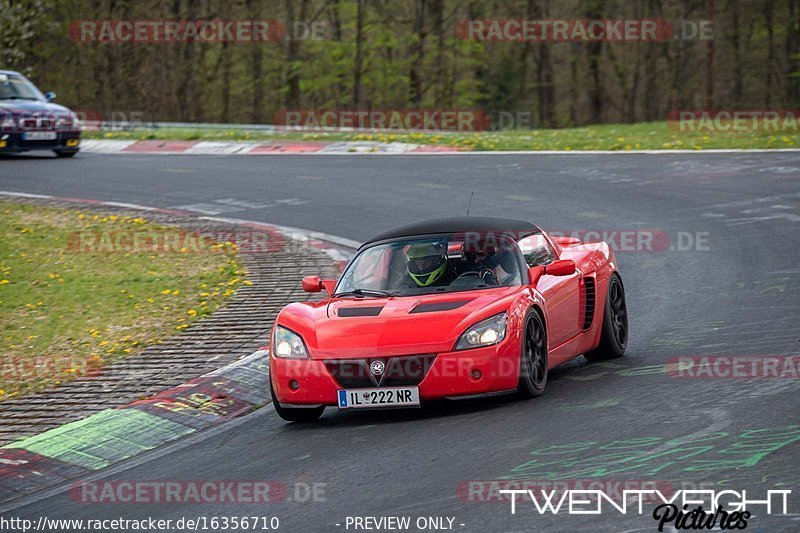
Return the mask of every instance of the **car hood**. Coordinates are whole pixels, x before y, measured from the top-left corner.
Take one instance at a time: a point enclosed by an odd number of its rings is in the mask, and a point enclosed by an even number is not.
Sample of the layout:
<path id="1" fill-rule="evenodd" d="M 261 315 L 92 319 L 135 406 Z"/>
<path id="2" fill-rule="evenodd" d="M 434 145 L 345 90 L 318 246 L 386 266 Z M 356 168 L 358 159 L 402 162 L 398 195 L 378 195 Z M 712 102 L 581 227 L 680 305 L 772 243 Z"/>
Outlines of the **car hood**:
<path id="1" fill-rule="evenodd" d="M 459 336 L 469 327 L 488 316 L 505 311 L 522 287 L 502 287 L 497 288 L 442 294 L 386 298 L 335 298 L 325 302 L 296 303 L 286 307 L 279 316 L 278 323 L 300 334 L 314 359 L 333 359 L 438 353 L 452 350 Z"/>
<path id="2" fill-rule="evenodd" d="M 16 115 L 43 114 L 51 113 L 60 114 L 65 114 L 70 112 L 69 108 L 56 104 L 47 102 L 23 100 L 0 100 L 0 114 L 5 113 L 10 113 Z"/>

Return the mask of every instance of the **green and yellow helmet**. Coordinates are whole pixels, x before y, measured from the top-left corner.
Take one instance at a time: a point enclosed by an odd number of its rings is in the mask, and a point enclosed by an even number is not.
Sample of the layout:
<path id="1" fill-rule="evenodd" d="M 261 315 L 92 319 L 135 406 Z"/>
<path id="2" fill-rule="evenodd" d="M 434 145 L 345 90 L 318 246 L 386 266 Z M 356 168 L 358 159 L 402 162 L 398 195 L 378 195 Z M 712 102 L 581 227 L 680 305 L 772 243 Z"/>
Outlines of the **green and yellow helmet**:
<path id="1" fill-rule="evenodd" d="M 447 268 L 446 247 L 443 243 L 419 243 L 410 245 L 406 253 L 406 259 L 407 271 L 412 280 L 420 287 L 429 286 L 442 277 Z"/>

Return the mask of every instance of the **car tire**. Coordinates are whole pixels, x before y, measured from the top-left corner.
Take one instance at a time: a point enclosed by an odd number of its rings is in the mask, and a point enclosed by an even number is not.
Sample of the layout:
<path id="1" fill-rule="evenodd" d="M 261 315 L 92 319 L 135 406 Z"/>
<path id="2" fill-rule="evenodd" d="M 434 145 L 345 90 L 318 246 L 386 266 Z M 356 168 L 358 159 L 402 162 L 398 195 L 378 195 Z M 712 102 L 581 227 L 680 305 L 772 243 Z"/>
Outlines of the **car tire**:
<path id="1" fill-rule="evenodd" d="M 70 158 L 75 156 L 78 152 L 77 150 L 71 150 L 67 151 L 63 150 L 54 150 L 55 153 L 58 158 Z"/>
<path id="2" fill-rule="evenodd" d="M 304 408 L 294 408 L 282 407 L 276 398 L 271 382 L 270 383 L 270 388 L 273 405 L 277 413 L 283 420 L 291 422 L 311 422 L 319 419 L 325 410 L 324 406 Z"/>
<path id="3" fill-rule="evenodd" d="M 521 338 L 519 381 L 517 389 L 519 397 L 526 399 L 537 397 L 543 394 L 547 383 L 548 367 L 546 328 L 540 314 L 535 310 L 530 310 L 523 321 L 524 327 Z"/>
<path id="4" fill-rule="evenodd" d="M 585 359 L 593 362 L 618 358 L 623 356 L 627 346 L 629 328 L 628 327 L 627 308 L 624 289 L 621 279 L 617 273 L 613 273 L 609 280 L 604 309 L 603 322 L 599 345 L 593 350 L 584 354 Z"/>

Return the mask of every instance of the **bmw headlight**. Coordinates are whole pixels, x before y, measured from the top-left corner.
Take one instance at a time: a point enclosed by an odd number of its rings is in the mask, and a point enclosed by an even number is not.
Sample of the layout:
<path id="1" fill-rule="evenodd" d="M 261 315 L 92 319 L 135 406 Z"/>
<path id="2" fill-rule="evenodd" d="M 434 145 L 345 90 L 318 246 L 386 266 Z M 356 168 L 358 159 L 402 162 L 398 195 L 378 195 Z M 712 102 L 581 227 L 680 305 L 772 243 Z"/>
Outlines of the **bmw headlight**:
<path id="1" fill-rule="evenodd" d="M 507 313 L 503 312 L 480 322 L 468 329 L 459 339 L 456 345 L 456 350 L 461 350 L 493 345 L 498 343 L 505 339 L 507 319 Z"/>
<path id="2" fill-rule="evenodd" d="M 79 129 L 80 124 L 77 115 L 74 113 L 70 113 L 70 115 L 60 116 L 56 119 L 56 128 L 59 130 L 66 130 Z"/>
<path id="3" fill-rule="evenodd" d="M 302 359 L 309 357 L 302 338 L 297 334 L 281 326 L 276 326 L 273 341 L 273 353 L 276 357 L 283 358 L 287 358 Z"/>
<path id="4" fill-rule="evenodd" d="M 16 123 L 12 115 L 0 115 L 0 129 L 14 130 L 16 127 Z"/>

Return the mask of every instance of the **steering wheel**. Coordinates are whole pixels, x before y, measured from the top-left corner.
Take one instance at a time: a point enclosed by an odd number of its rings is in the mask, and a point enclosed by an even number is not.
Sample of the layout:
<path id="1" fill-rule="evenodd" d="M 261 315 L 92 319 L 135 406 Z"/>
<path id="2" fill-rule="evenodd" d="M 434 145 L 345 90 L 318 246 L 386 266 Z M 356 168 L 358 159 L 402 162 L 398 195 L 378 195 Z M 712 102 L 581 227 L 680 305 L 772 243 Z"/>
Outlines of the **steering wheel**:
<path id="1" fill-rule="evenodd" d="M 495 274 L 493 270 L 489 268 L 485 268 L 478 271 L 467 271 L 459 275 L 454 281 L 454 283 L 462 278 L 475 277 L 482 279 L 485 283 L 487 275 L 491 275 L 494 281 L 494 284 L 498 284 Z"/>

